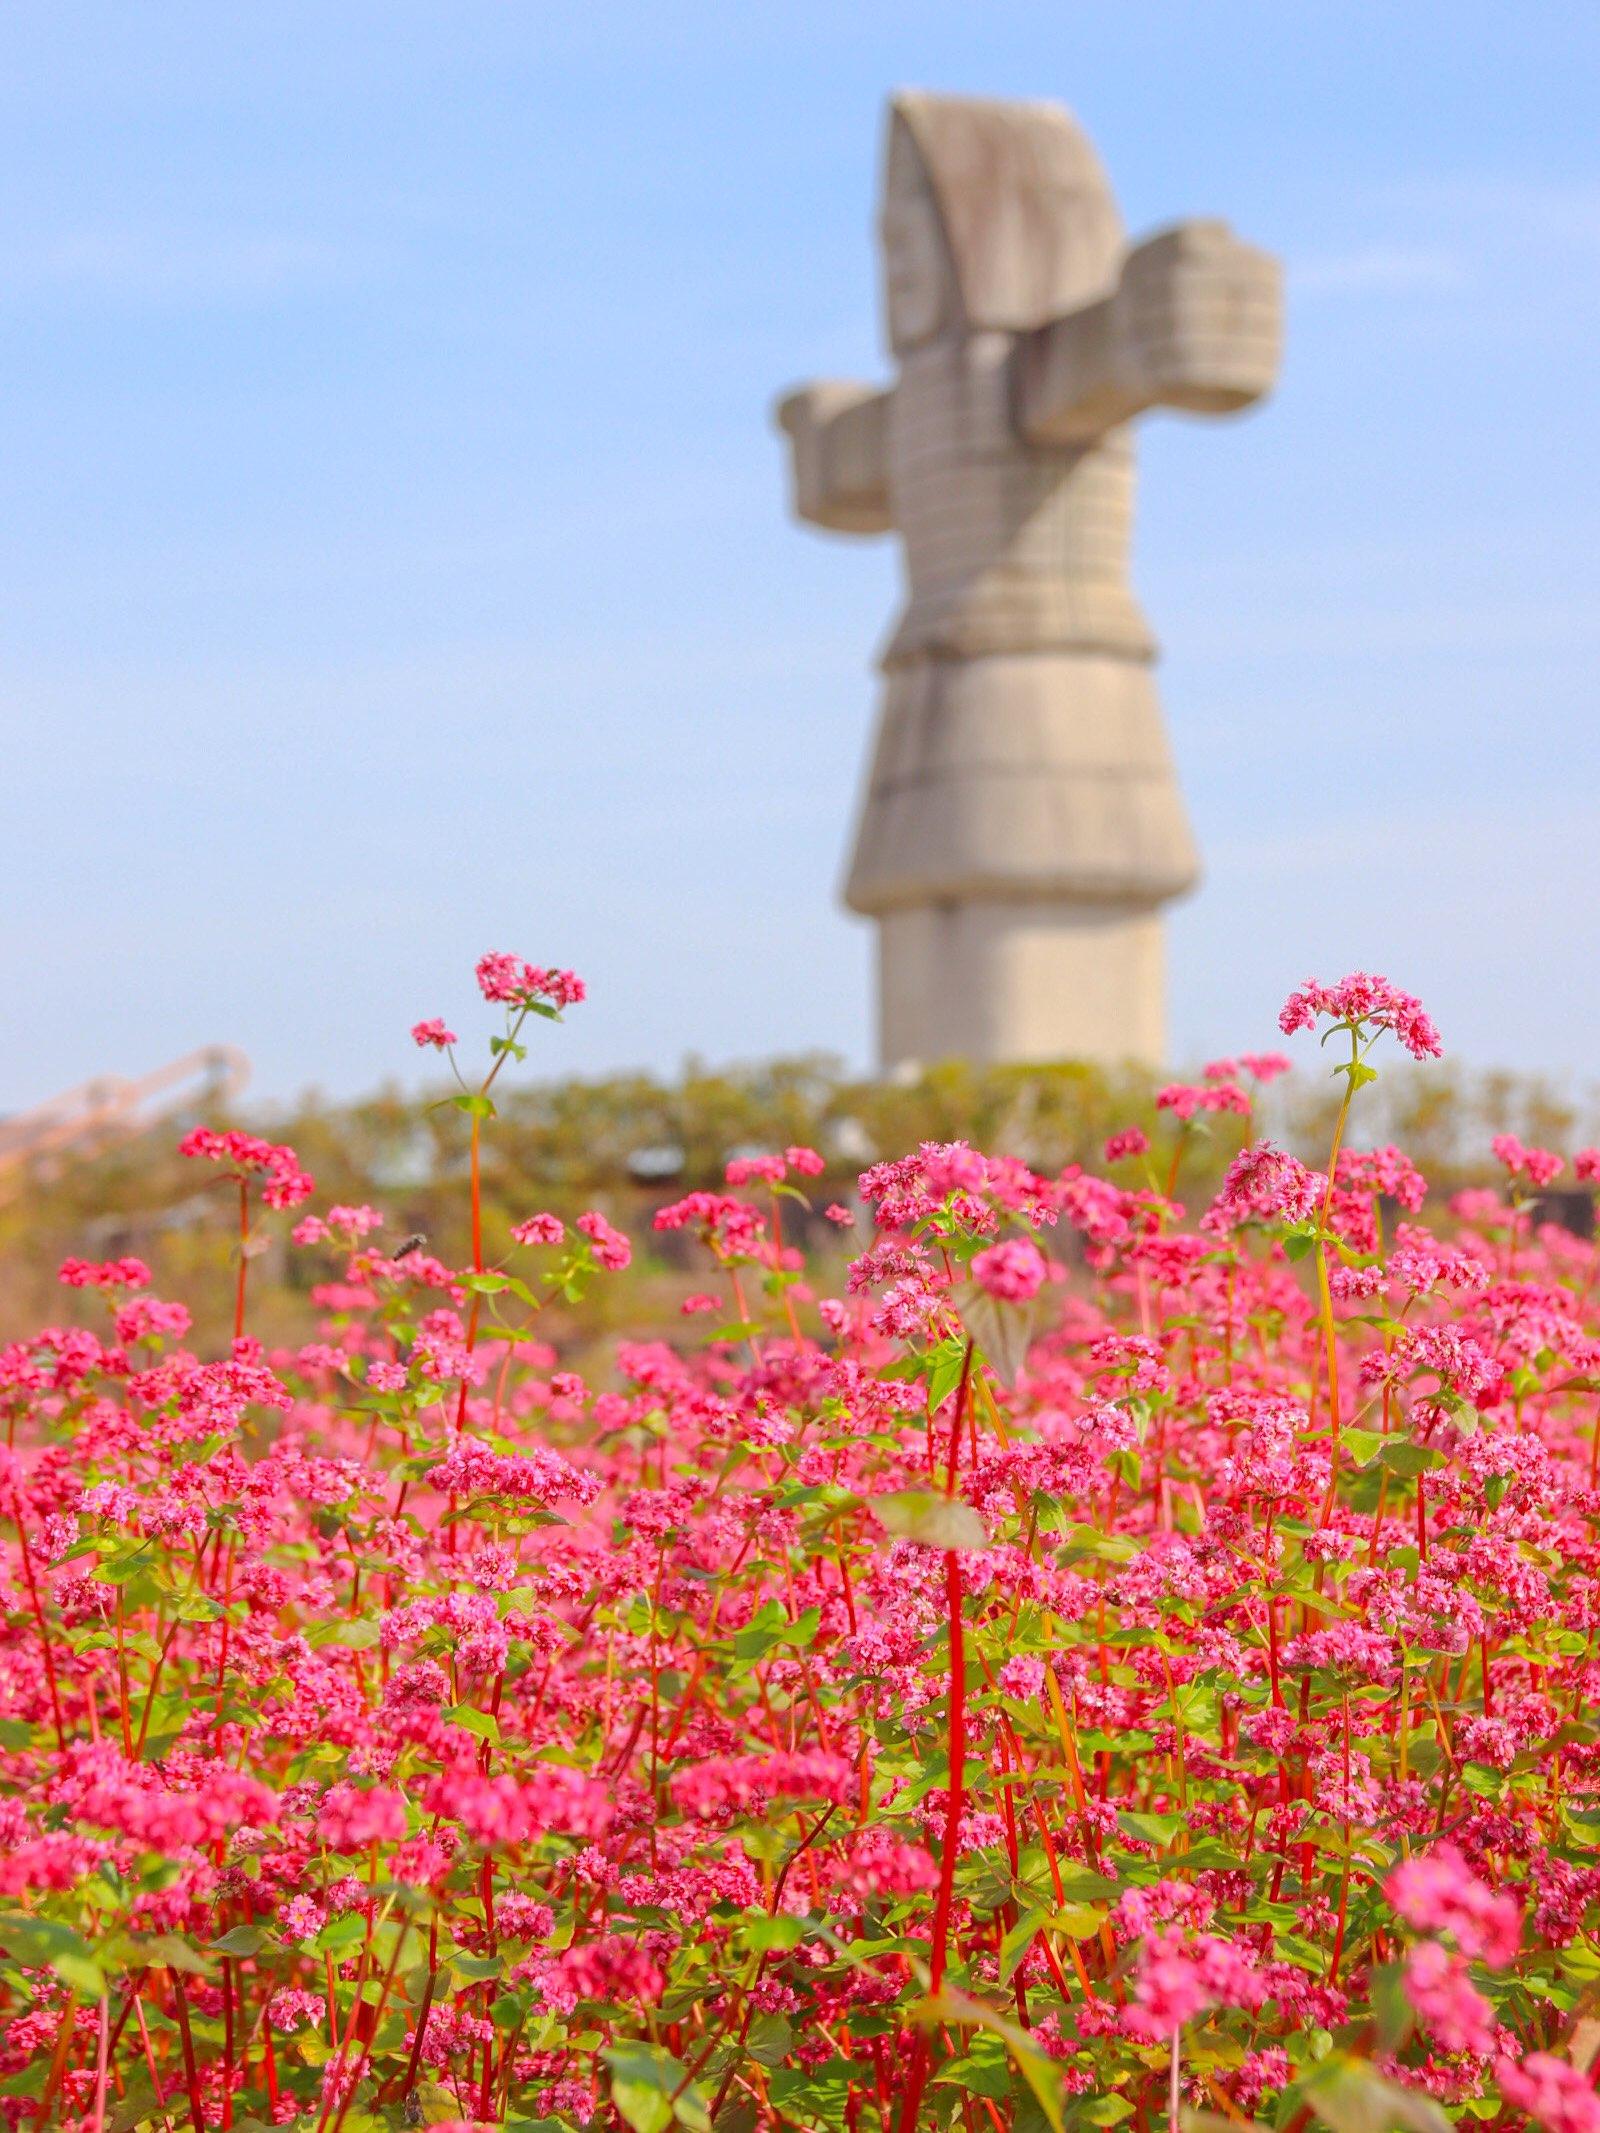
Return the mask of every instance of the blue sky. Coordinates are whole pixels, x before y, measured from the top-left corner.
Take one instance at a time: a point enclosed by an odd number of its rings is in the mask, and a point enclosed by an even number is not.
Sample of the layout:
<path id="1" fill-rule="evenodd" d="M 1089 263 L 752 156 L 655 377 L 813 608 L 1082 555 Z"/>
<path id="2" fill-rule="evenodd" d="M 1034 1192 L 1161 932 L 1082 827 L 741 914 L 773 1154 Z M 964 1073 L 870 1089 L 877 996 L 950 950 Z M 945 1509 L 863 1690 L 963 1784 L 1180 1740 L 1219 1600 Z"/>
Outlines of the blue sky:
<path id="1" fill-rule="evenodd" d="M 257 0 L 154 8 L 13 0 L 0 17 L 0 691 L 4 712 L 1 1108 L 98 1071 L 138 1072 L 210 1039 L 243 1045 L 264 1095 L 356 1091 L 416 1070 L 405 1028 L 426 1013 L 475 1029 L 469 965 L 488 946 L 582 968 L 594 996 L 545 1047 L 551 1070 L 870 1049 L 869 937 L 834 901 L 874 695 L 869 659 L 896 599 L 890 548 L 809 536 L 788 522 L 770 399 L 797 378 L 882 371 L 870 229 L 882 96 L 897 84 L 1064 99 L 1094 134 L 1135 231 L 1184 214 L 1220 213 L 1289 263 L 1288 345 L 1279 395 L 1242 422 L 1145 424 L 1135 580 L 1165 648 L 1162 688 L 1208 879 L 1171 924 L 1173 1051 L 1181 1059 L 1266 1040 L 1281 996 L 1304 975 L 1375 966 L 1422 994 L 1460 1057 L 1586 1076 L 1599 1047 L 1600 574 L 1600 14 L 1591 5 L 1204 0 L 801 6 Z"/>

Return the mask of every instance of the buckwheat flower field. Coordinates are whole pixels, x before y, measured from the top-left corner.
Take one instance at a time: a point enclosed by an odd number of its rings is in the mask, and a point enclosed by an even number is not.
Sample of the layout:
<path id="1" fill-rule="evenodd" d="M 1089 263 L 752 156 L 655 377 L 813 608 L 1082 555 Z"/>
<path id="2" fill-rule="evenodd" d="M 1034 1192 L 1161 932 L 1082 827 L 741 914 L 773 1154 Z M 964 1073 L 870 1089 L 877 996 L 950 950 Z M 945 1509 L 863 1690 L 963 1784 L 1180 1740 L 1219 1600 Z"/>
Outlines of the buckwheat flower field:
<path id="1" fill-rule="evenodd" d="M 0 1351 L 5 1612 L 0 1692 L 0 2098 L 12 2127 L 376 2129 L 446 2124 L 534 2129 L 1042 2133 L 1086 2126 L 1600 2130 L 1590 2066 L 1600 2039 L 1599 1258 L 1535 1212 L 1564 1157 L 1502 1137 L 1503 1186 L 1436 1206 L 1403 1150 L 1364 1145 L 1362 1092 L 1390 1055 L 1440 1049 L 1417 1001 L 1366 975 L 1295 993 L 1281 1029 L 1344 1099 L 1320 1168 L 1251 1135 L 1211 1204 L 1186 1206 L 1185 1157 L 1214 1113 L 1244 1120 L 1284 1057 L 1252 1053 L 1160 1093 L 1157 1133 L 1116 1132 L 1101 1170 L 1048 1175 L 956 1142 L 876 1165 L 830 1214 L 857 1251 L 841 1296 L 818 1295 L 783 1225 L 824 1168 L 805 1146 L 746 1157 L 654 1218 L 696 1240 L 698 1290 L 656 1340 L 623 1342 L 589 1383 L 545 1340 L 541 1309 L 582 1307 L 633 1249 L 605 1214 L 524 1209 L 503 1262 L 485 1255 L 480 1176 L 500 1081 L 584 994 L 577 977 L 493 954 L 476 976 L 506 1022 L 475 1073 L 441 1018 L 412 1033 L 453 1067 L 470 1136 L 471 1263 L 446 1266 L 367 1205 L 325 1206 L 290 1147 L 202 1128 L 183 1144 L 238 1236 L 232 1348 L 190 1353 L 188 1312 L 132 1257 L 61 1267 L 104 1315 Z M 251 1332 L 252 1247 L 274 1227 L 342 1260 L 312 1345 L 269 1353 Z"/>

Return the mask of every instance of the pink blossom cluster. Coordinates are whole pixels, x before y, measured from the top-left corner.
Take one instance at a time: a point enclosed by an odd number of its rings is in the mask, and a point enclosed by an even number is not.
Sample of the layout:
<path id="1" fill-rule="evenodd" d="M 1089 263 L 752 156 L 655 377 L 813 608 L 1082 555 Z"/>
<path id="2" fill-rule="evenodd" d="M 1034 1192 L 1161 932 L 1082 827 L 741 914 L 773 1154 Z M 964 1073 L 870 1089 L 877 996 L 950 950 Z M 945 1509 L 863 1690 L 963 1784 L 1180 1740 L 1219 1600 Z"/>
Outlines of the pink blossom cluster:
<path id="1" fill-rule="evenodd" d="M 489 952 L 479 959 L 474 973 L 485 1001 L 519 1007 L 539 1003 L 557 1010 L 583 1002 L 586 997 L 586 983 L 572 971 L 535 966 L 513 955 Z M 431 1035 L 425 1041 L 439 1041 Z"/>
<path id="2" fill-rule="evenodd" d="M 179 1143 L 179 1155 L 231 1165 L 236 1174 L 254 1174 L 263 1178 L 262 1196 L 267 1207 L 284 1210 L 308 1199 L 314 1190 L 314 1179 L 302 1169 L 294 1150 L 285 1144 L 274 1144 L 240 1130 L 219 1131 L 198 1126 Z"/>
<path id="3" fill-rule="evenodd" d="M 1382 977 L 1355 972 L 1329 987 L 1312 978 L 1289 998 L 1279 1016 L 1279 1027 L 1286 1036 L 1314 1028 L 1321 1017 L 1367 1034 L 1389 1031 L 1415 1059 L 1438 1057 L 1443 1049 L 1437 1030 L 1419 1001 Z"/>

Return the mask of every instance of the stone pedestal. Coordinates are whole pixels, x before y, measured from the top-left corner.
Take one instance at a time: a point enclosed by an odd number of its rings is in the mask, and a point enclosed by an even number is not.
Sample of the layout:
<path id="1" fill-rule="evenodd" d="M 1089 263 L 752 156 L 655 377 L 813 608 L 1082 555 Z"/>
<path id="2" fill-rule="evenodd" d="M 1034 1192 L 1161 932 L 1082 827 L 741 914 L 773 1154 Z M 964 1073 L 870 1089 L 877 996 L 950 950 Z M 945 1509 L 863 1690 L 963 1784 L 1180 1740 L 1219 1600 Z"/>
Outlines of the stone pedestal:
<path id="1" fill-rule="evenodd" d="M 889 913 L 878 920 L 879 1052 L 885 1066 L 908 1068 L 957 1056 L 984 1065 L 1078 1057 L 1109 1065 L 1160 1060 L 1164 1050 L 1164 930 L 1159 911 L 1036 897 L 1021 901 L 972 900 L 920 904 Z"/>

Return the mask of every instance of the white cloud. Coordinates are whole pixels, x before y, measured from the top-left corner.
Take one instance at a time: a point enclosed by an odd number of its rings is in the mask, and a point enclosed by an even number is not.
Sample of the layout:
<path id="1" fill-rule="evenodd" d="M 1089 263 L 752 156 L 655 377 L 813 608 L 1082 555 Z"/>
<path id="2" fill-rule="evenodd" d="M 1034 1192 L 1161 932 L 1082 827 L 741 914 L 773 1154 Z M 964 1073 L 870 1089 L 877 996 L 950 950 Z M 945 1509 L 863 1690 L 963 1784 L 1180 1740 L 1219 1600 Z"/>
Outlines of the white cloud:
<path id="1" fill-rule="evenodd" d="M 1288 277 L 1292 294 L 1342 296 L 1451 293 L 1469 287 L 1472 277 L 1457 254 L 1442 248 L 1376 244 L 1341 254 L 1291 263 Z"/>
<path id="2" fill-rule="evenodd" d="M 1586 179 L 1565 180 L 1493 173 L 1414 181 L 1385 189 L 1384 197 L 1391 206 L 1445 218 L 1458 227 L 1492 234 L 1495 239 L 1562 249 L 1591 249 L 1600 244 L 1600 181 Z"/>
<path id="3" fill-rule="evenodd" d="M 0 277 L 14 291 L 55 292 L 142 303 L 262 303 L 311 288 L 335 286 L 347 279 L 350 261 L 341 249 L 316 238 L 284 233 L 129 226 L 86 228 L 40 236 L 0 254 Z"/>

